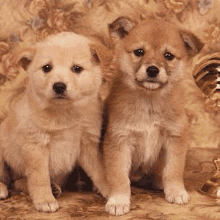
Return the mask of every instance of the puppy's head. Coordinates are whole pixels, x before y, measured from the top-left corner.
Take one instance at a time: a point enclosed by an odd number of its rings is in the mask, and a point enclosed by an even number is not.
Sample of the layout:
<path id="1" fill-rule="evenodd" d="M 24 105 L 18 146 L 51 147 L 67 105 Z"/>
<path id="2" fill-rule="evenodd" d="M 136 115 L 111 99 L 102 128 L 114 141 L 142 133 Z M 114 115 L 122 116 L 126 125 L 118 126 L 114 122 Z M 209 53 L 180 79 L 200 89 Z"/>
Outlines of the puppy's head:
<path id="1" fill-rule="evenodd" d="M 99 55 L 99 48 L 88 39 L 75 33 L 64 32 L 50 37 L 45 41 L 37 44 L 36 49 L 31 51 L 29 55 L 31 62 L 27 69 L 29 81 L 29 87 L 33 93 L 41 100 L 48 103 L 63 104 L 75 101 L 82 100 L 86 97 L 95 95 L 98 93 L 102 80 L 100 63 L 101 59 Z"/>
<path id="2" fill-rule="evenodd" d="M 149 19 L 138 24 L 127 18 L 121 17 L 109 25 L 109 30 L 114 42 L 116 43 L 116 48 L 114 64 L 119 71 L 123 74 L 123 77 L 132 87 L 144 89 L 150 92 L 155 91 L 160 91 L 168 85 L 174 85 L 182 79 L 185 73 L 191 57 L 200 51 L 203 45 L 193 34 L 181 30 L 172 24 L 161 20 Z"/>

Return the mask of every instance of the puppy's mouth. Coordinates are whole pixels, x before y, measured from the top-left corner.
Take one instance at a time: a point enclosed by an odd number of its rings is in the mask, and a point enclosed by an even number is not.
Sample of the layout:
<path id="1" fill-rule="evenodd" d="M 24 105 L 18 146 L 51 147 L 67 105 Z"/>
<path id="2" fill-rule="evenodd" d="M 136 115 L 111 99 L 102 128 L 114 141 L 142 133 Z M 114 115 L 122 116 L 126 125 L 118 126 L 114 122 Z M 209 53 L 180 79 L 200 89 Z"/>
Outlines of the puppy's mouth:
<path id="1" fill-rule="evenodd" d="M 164 84 L 159 81 L 155 80 L 150 80 L 150 79 L 142 81 L 139 81 L 136 79 L 137 84 L 142 87 L 149 90 L 156 90 L 162 88 Z"/>
<path id="2" fill-rule="evenodd" d="M 62 95 L 60 94 L 55 94 L 53 98 L 54 102 L 55 101 L 61 102 L 68 101 L 71 99 L 69 97 L 63 94 Z"/>

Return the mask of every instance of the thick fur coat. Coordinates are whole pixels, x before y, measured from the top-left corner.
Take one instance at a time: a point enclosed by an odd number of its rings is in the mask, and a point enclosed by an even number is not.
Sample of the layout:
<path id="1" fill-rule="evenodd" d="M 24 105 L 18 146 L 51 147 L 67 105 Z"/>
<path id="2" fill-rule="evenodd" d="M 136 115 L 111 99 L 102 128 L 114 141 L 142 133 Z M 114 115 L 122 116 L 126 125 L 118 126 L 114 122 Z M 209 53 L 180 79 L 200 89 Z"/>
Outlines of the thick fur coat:
<path id="1" fill-rule="evenodd" d="M 36 48 L 23 52 L 23 57 L 30 59 L 31 61 L 27 71 L 28 77 L 28 82 L 26 88 L 12 98 L 9 113 L 7 117 L 2 123 L 0 129 L 0 199 L 6 198 L 8 194 L 7 185 L 8 174 L 6 169 L 6 165 L 10 167 L 18 176 L 27 178 L 28 189 L 36 209 L 45 212 L 55 212 L 58 208 L 58 203 L 52 194 L 51 183 L 61 184 L 62 180 L 66 174 L 72 171 L 76 163 L 79 163 L 91 178 L 103 196 L 107 196 L 107 189 L 103 167 L 98 148 L 102 118 L 101 120 L 101 115 L 102 111 L 99 96 L 99 90 L 102 82 L 101 65 L 101 60 L 96 45 L 90 40 L 82 36 L 72 33 L 65 32 L 52 36 L 44 42 L 37 44 Z"/>
<path id="2" fill-rule="evenodd" d="M 183 175 L 186 151 L 187 150 L 186 137 L 188 125 L 188 121 L 184 111 L 184 107 L 186 103 L 184 79 L 190 77 L 189 68 L 192 56 L 200 51 L 203 45 L 194 35 L 178 28 L 172 24 L 162 20 L 150 19 L 137 24 L 128 18 L 120 17 L 110 25 L 110 32 L 113 39 L 116 43 L 115 56 L 113 63 L 113 68 L 118 73 L 107 100 L 107 106 L 108 124 L 103 147 L 107 179 L 110 186 L 110 193 L 106 208 L 107 212 L 114 215 L 121 215 L 127 213 L 130 208 L 130 189 L 129 172 L 140 167 L 146 172 L 153 170 L 155 174 L 155 179 L 156 183 L 159 187 L 164 189 L 166 200 L 172 203 L 181 204 L 187 203 L 190 198 L 184 187 L 183 179 Z"/>

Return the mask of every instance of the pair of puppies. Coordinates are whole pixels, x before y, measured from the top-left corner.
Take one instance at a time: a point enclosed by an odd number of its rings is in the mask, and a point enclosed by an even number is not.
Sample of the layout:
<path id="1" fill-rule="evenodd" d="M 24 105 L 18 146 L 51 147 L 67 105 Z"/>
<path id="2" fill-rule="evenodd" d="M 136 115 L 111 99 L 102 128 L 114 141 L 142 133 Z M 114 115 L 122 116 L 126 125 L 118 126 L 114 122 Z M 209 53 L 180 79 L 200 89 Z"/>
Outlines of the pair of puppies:
<path id="1" fill-rule="evenodd" d="M 116 42 L 115 55 L 112 66 L 117 76 L 114 81 L 106 103 L 108 115 L 107 129 L 103 145 L 105 171 L 108 183 L 106 183 L 102 160 L 97 148 L 99 139 L 101 122 L 101 108 L 98 97 L 101 82 L 100 55 L 94 48 L 91 55 L 91 42 L 79 35 L 63 33 L 50 38 L 44 43 L 39 44 L 28 69 L 29 82 L 25 91 L 15 96 L 11 103 L 11 112 L 1 126 L 0 186 L 0 198 L 6 198 L 8 193 L 6 186 L 6 171 L 4 166 L 5 162 L 18 173 L 27 176 L 28 188 L 36 209 L 40 211 L 50 212 L 58 210 L 58 204 L 52 194 L 50 186 L 50 180 L 59 184 L 62 177 L 74 167 L 75 161 L 79 163 L 91 178 L 103 196 L 108 196 L 106 211 L 114 215 L 121 215 L 127 213 L 130 209 L 130 188 L 129 173 L 131 169 L 141 167 L 147 172 L 152 169 L 155 173 L 155 179 L 160 187 L 164 188 L 166 199 L 170 202 L 181 204 L 189 202 L 189 196 L 184 187 L 183 180 L 183 173 L 186 150 L 185 141 L 185 135 L 187 127 L 187 120 L 184 113 L 184 86 L 183 80 L 189 73 L 188 68 L 192 56 L 201 50 L 202 45 L 196 37 L 166 22 L 159 20 L 147 20 L 137 24 L 129 19 L 121 17 L 110 25 L 110 32 L 114 42 Z"/>

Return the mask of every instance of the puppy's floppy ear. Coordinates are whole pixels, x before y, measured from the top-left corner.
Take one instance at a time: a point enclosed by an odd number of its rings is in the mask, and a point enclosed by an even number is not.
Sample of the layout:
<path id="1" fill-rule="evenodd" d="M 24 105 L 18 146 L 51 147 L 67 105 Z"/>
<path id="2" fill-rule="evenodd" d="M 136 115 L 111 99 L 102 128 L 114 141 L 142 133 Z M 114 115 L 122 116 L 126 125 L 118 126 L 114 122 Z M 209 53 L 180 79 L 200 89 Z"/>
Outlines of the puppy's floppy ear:
<path id="1" fill-rule="evenodd" d="M 17 64 L 23 68 L 24 70 L 28 70 L 27 69 L 29 65 L 32 61 L 35 54 L 36 50 L 35 48 L 23 48 L 15 52 L 14 60 L 16 64 Z"/>
<path id="2" fill-rule="evenodd" d="M 185 47 L 189 55 L 193 56 L 194 55 L 200 52 L 201 49 L 203 48 L 204 44 L 193 34 L 189 32 L 185 31 L 180 31 L 180 34 L 184 42 Z"/>
<path id="3" fill-rule="evenodd" d="M 109 27 L 109 31 L 110 35 L 114 40 L 118 40 L 121 39 L 127 35 L 128 35 L 131 30 L 136 24 L 136 22 L 131 20 L 130 18 L 124 17 L 119 17 L 112 23 L 108 25 Z"/>
<path id="4" fill-rule="evenodd" d="M 110 64 L 110 63 L 113 58 L 113 51 L 109 49 L 103 45 L 99 43 L 92 43 L 91 45 L 90 43 L 90 48 L 92 56 L 92 62 L 96 64 L 102 64 L 100 65 L 105 66 L 109 64 Z"/>

